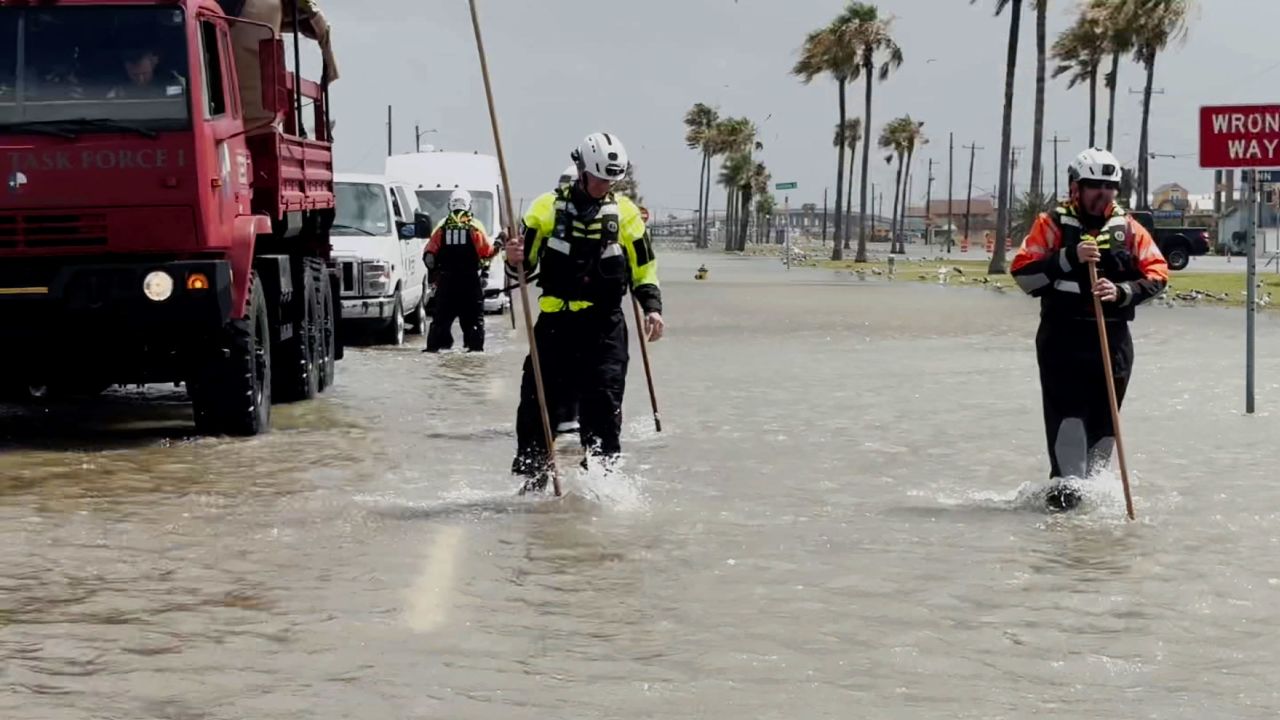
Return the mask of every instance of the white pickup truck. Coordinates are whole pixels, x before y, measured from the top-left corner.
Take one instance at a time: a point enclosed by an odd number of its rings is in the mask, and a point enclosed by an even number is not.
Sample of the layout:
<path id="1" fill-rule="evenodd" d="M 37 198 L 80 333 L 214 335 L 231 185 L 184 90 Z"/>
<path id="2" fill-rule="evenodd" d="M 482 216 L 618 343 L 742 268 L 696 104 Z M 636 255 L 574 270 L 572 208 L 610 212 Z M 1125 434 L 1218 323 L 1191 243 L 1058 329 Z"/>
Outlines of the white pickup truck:
<path id="1" fill-rule="evenodd" d="M 415 192 L 403 183 L 392 181 L 383 176 L 338 173 L 335 179 L 336 197 L 336 216 L 331 232 L 332 256 L 340 271 L 341 283 L 340 298 L 343 322 L 349 328 L 373 332 L 381 344 L 402 345 L 407 325 L 420 334 L 426 331 L 426 269 L 421 258 L 431 230 L 431 218 L 420 212 Z"/>

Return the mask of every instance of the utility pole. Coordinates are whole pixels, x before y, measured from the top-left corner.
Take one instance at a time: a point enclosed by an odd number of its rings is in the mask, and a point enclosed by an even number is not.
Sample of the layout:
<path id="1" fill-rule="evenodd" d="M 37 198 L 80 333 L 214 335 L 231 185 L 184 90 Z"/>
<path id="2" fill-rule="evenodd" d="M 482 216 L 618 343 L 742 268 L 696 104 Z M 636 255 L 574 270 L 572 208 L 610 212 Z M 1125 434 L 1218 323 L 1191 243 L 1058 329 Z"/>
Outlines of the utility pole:
<path id="1" fill-rule="evenodd" d="M 1013 210 L 1014 204 L 1016 200 L 1016 171 L 1020 154 L 1025 148 L 1025 146 L 1015 146 L 1011 148 L 1011 163 L 1008 192 L 1010 193 L 1006 200 L 1009 208 L 1008 221 L 1006 232 L 1006 244 L 1013 235 L 1012 229 L 1014 221 Z"/>
<path id="2" fill-rule="evenodd" d="M 438 132 L 438 129 L 429 129 L 425 131 L 421 130 L 419 125 L 415 124 L 415 152 L 421 152 L 421 137 L 427 134 Z"/>
<path id="3" fill-rule="evenodd" d="M 929 159 L 927 182 L 926 199 L 924 212 L 925 234 L 925 240 L 926 246 L 930 245 L 932 240 L 931 205 L 931 191 L 933 182 L 935 178 L 933 174 L 933 167 L 935 160 Z"/>
<path id="4" fill-rule="evenodd" d="M 393 136 L 392 127 L 392 105 L 388 105 L 387 112 L 387 155 L 389 158 L 392 154 L 393 144 L 392 140 Z"/>
<path id="5" fill-rule="evenodd" d="M 947 251 L 949 255 L 952 249 L 954 237 L 954 228 L 952 204 L 953 192 L 954 138 L 954 134 L 952 131 L 949 135 L 948 187 L 948 203 L 947 216 L 948 230 Z"/>
<path id="6" fill-rule="evenodd" d="M 974 163 L 977 150 L 986 149 L 972 144 L 969 146 L 963 146 L 971 150 L 968 178 L 968 185 L 965 216 L 964 231 L 963 237 L 967 240 L 970 232 L 971 212 L 972 187 L 973 181 Z"/>
<path id="7" fill-rule="evenodd" d="M 1058 184 L 1059 172 L 1058 149 L 1058 145 L 1062 143 L 1070 142 L 1070 138 L 1064 138 L 1060 139 L 1056 133 L 1052 141 L 1054 148 L 1054 195 L 1052 199 L 1055 206 L 1059 201 L 1059 188 Z"/>

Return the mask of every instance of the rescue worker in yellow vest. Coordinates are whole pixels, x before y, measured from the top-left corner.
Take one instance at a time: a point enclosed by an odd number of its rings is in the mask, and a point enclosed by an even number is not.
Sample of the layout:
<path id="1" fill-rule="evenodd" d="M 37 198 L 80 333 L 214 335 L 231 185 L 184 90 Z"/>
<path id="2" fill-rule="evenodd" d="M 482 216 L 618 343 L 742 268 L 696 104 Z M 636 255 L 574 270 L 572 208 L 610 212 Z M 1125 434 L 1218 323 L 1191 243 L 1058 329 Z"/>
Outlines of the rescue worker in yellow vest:
<path id="1" fill-rule="evenodd" d="M 1069 479 L 1082 479 L 1109 465 L 1115 436 L 1094 307 L 1094 296 L 1101 302 L 1118 405 L 1123 403 L 1134 364 L 1134 347 L 1128 324 L 1135 319 L 1135 308 L 1161 294 L 1168 282 L 1168 264 L 1148 231 L 1115 203 L 1122 173 L 1120 162 L 1109 150 L 1089 148 L 1077 156 L 1068 170 L 1070 201 L 1050 212 L 1040 214 L 1010 265 L 1011 275 L 1025 292 L 1041 299 L 1041 317 L 1036 343 L 1051 479 L 1062 481 L 1050 488 L 1045 501 L 1052 510 L 1070 510 L 1080 502 L 1079 491 Z M 1097 263 L 1098 283 L 1092 286 L 1088 264 Z"/>
<path id="2" fill-rule="evenodd" d="M 627 153 L 618 138 L 606 132 L 589 135 L 571 155 L 578 171 L 577 181 L 536 198 L 526 213 L 521 234 L 506 244 L 508 274 L 515 277 L 515 263 L 522 263 L 529 280 L 541 288 L 540 313 L 534 329 L 549 410 L 553 413 L 565 392 L 575 392 L 579 402 L 580 441 L 589 456 L 611 461 L 621 452 L 622 407 L 629 356 L 627 326 L 621 302 L 630 290 L 644 310 L 646 335 L 652 342 L 662 338 L 664 326 L 656 260 L 639 208 L 630 199 L 612 194 L 611 185 L 625 176 L 629 166 Z M 548 460 L 531 359 L 526 356 L 516 422 L 517 450 L 511 472 L 528 478 L 524 490 L 542 490 L 548 478 Z"/>
<path id="3" fill-rule="evenodd" d="M 493 255 L 493 247 L 482 224 L 471 215 L 472 196 L 466 189 L 456 189 L 451 195 L 449 202 L 450 213 L 434 230 L 424 251 L 424 263 L 432 275 L 432 283 L 435 287 L 435 305 L 434 316 L 428 333 L 425 352 L 433 353 L 453 346 L 452 325 L 455 319 L 459 319 L 466 349 L 475 353 L 484 350 L 482 263 Z"/>

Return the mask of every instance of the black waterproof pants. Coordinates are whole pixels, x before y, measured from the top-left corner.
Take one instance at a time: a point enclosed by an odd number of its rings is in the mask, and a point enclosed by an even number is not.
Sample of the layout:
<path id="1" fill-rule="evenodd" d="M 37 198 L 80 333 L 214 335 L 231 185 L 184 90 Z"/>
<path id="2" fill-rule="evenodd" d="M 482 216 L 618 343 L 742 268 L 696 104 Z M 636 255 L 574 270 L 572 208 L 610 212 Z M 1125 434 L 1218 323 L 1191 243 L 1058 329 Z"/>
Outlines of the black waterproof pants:
<path id="1" fill-rule="evenodd" d="M 470 351 L 483 351 L 485 338 L 483 318 L 483 290 L 478 277 L 442 278 L 438 286 L 433 317 L 427 337 L 426 352 L 433 352 L 453 347 L 452 325 L 455 319 L 460 322 L 465 348 Z"/>
<path id="2" fill-rule="evenodd" d="M 571 405 L 565 399 L 577 397 L 581 444 L 588 452 L 605 457 L 616 456 L 621 451 L 622 408 L 629 357 L 627 327 L 624 314 L 620 307 L 541 313 L 534 330 L 553 429 L 556 422 L 571 419 L 558 416 L 557 409 Z M 547 452 L 531 359 L 527 356 L 524 363 L 520 402 L 516 417 L 517 450 L 512 472 L 532 477 L 540 475 L 547 466 Z"/>
<path id="3" fill-rule="evenodd" d="M 1092 319 L 1042 320 L 1036 339 L 1047 444 L 1051 467 L 1050 478 L 1084 478 L 1109 466 L 1114 442 L 1114 431 L 1096 322 Z M 1106 326 L 1118 404 L 1123 402 L 1134 361 L 1134 348 L 1127 321 L 1107 321 Z"/>

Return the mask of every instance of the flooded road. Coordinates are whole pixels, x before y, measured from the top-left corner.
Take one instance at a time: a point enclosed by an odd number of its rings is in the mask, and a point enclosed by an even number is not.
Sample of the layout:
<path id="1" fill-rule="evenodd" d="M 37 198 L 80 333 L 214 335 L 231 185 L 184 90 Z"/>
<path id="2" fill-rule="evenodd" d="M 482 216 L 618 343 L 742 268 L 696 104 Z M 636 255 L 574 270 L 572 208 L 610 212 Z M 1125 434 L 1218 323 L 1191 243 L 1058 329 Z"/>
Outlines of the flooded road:
<path id="1" fill-rule="evenodd" d="M 621 475 L 565 470 L 566 500 L 517 499 L 508 473 L 524 337 L 490 316 L 488 355 L 422 356 L 416 335 L 404 348 L 356 348 L 341 362 L 338 387 L 322 401 L 276 408 L 274 433 L 252 440 L 190 439 L 189 411 L 177 392 L 139 404 L 125 395 L 90 405 L 0 414 L 0 719 L 331 719 L 342 718 L 915 718 L 1274 717 L 1278 710 L 1280 505 L 1280 327 L 1270 315 L 1259 319 L 1259 415 L 1243 417 L 1243 311 L 1147 307 L 1134 327 L 1138 361 L 1123 418 L 1139 522 L 1125 522 L 1118 478 L 1099 479 L 1082 513 L 1046 516 L 1032 499 L 1047 473 L 1033 348 L 1036 302 L 1013 292 L 861 281 L 846 273 L 782 268 L 778 260 L 708 257 L 709 280 L 692 280 L 699 257 L 670 253 L 662 259 L 669 337 L 651 347 L 665 432 L 654 433 L 638 350 L 633 346 Z"/>

